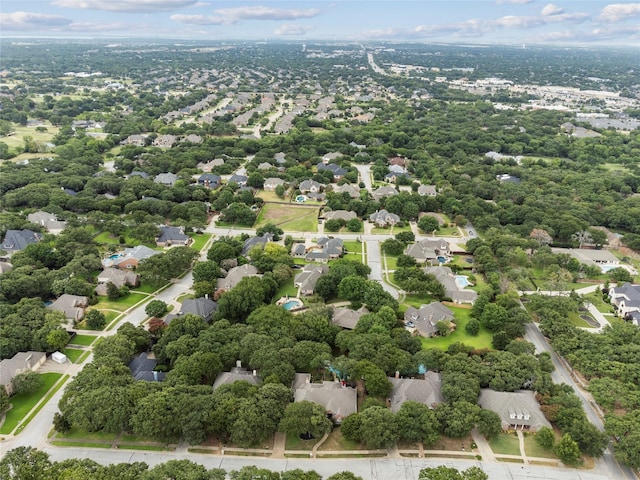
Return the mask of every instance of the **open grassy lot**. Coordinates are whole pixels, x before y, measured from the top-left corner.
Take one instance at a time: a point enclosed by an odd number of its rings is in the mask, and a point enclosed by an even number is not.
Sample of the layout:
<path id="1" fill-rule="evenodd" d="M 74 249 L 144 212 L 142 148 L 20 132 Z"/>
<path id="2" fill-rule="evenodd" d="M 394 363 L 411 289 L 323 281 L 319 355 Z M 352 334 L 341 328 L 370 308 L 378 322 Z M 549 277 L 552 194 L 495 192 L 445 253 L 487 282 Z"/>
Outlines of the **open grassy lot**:
<path id="1" fill-rule="evenodd" d="M 29 136 L 38 144 L 50 143 L 55 135 L 59 132 L 59 128 L 51 125 L 44 125 L 42 126 L 48 130 L 45 132 L 38 132 L 34 126 L 22 126 L 17 124 L 13 124 L 13 129 L 14 133 L 12 135 L 0 137 L 0 141 L 8 145 L 9 149 L 24 148 L 24 138 Z"/>
<path id="2" fill-rule="evenodd" d="M 491 333 L 481 326 L 479 333 L 475 336 L 469 335 L 464 328 L 471 318 L 469 309 L 447 305 L 447 307 L 453 311 L 456 319 L 457 328 L 454 332 L 445 337 L 422 338 L 421 340 L 423 349 L 432 348 L 437 348 L 445 350 L 453 343 L 460 342 L 478 349 L 492 349 L 491 341 L 492 337 Z"/>
<path id="3" fill-rule="evenodd" d="M 520 455 L 520 451 L 518 438 L 516 433 L 501 433 L 488 441 L 491 447 L 491 448 L 495 454 L 516 455 Z"/>
<path id="4" fill-rule="evenodd" d="M 344 248 L 350 253 L 357 253 L 361 254 L 362 252 L 363 247 L 363 243 L 355 241 L 345 241 L 344 244 Z"/>
<path id="5" fill-rule="evenodd" d="M 96 243 L 120 245 L 119 240 L 120 236 L 113 236 L 108 232 L 102 232 L 93 238 Z M 140 242 L 134 238 L 124 235 L 125 240 L 125 244 L 130 245 L 137 246 Z"/>
<path id="6" fill-rule="evenodd" d="M 458 228 L 456 227 L 441 227 L 436 231 L 435 236 L 460 237 L 461 236 Z"/>
<path id="7" fill-rule="evenodd" d="M 79 334 L 75 336 L 74 337 L 69 343 L 71 345 L 90 346 L 98 337 L 95 335 L 83 335 Z"/>
<path id="8" fill-rule="evenodd" d="M 5 420 L 0 429 L 0 434 L 7 434 L 11 433 L 29 412 L 47 393 L 62 376 L 60 373 L 44 373 L 39 375 L 44 379 L 43 386 L 31 395 L 21 394 L 17 394 L 11 397 L 12 408 L 5 414 Z"/>
<path id="9" fill-rule="evenodd" d="M 101 297 L 99 302 L 93 307 L 101 310 L 116 310 L 122 312 L 126 311 L 130 307 L 147 298 L 148 298 L 148 295 L 141 293 L 130 293 L 124 297 L 115 300 L 111 300 L 105 297 Z"/>
<path id="10" fill-rule="evenodd" d="M 263 207 L 257 219 L 255 227 L 259 227 L 269 223 L 275 224 L 286 231 L 317 232 L 317 221 L 318 209 L 313 207 L 307 207 L 267 203 Z"/>
<path id="11" fill-rule="evenodd" d="M 193 250 L 200 251 L 212 235 L 207 233 L 202 233 L 204 234 L 192 234 L 188 235 L 193 239 L 193 243 L 190 246 Z"/>

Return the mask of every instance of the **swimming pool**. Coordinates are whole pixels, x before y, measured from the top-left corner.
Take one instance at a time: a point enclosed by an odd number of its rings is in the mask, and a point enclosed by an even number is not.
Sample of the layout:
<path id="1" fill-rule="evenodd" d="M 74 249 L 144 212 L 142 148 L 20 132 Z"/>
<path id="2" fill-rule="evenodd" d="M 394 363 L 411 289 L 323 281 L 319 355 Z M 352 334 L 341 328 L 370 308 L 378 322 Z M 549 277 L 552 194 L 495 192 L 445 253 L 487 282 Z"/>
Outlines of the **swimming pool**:
<path id="1" fill-rule="evenodd" d="M 304 304 L 298 299 L 292 299 L 287 301 L 282 305 L 286 310 L 290 310 L 300 307 Z"/>
<path id="2" fill-rule="evenodd" d="M 620 265 L 618 264 L 603 264 L 599 265 L 600 268 L 603 273 L 607 273 L 612 270 L 616 268 L 620 268 Z"/>
<path id="3" fill-rule="evenodd" d="M 298 195 L 295 200 L 298 203 L 302 203 L 306 202 L 307 198 L 305 195 Z"/>
<path id="4" fill-rule="evenodd" d="M 108 257 L 108 258 L 113 260 L 116 259 L 121 258 L 122 256 L 121 252 L 120 254 L 115 254 Z"/>
<path id="5" fill-rule="evenodd" d="M 446 263 L 447 260 L 446 257 L 442 256 L 438 256 L 437 259 L 439 263 Z"/>
<path id="6" fill-rule="evenodd" d="M 468 276 L 459 275 L 455 275 L 455 282 L 458 287 L 462 289 L 470 285 L 472 284 L 468 281 Z"/>

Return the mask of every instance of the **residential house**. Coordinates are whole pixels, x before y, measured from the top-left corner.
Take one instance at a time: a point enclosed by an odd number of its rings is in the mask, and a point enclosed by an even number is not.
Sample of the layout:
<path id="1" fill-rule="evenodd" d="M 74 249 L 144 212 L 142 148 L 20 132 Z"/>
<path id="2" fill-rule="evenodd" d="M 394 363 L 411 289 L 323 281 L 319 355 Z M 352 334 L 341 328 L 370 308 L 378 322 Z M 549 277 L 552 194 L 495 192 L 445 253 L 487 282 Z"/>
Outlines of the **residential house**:
<path id="1" fill-rule="evenodd" d="M 407 173 L 390 172 L 385 175 L 384 180 L 389 183 L 394 183 L 400 178 L 404 178 L 411 179 L 412 177 Z"/>
<path id="2" fill-rule="evenodd" d="M 409 165 L 410 161 L 407 159 L 403 157 L 396 156 L 389 159 L 389 165 L 393 165 L 397 166 L 406 167 Z"/>
<path id="3" fill-rule="evenodd" d="M 279 152 L 274 155 L 274 159 L 276 162 L 277 163 L 281 165 L 285 163 L 286 163 L 286 154 L 283 152 Z"/>
<path id="4" fill-rule="evenodd" d="M 164 148 L 171 148 L 175 144 L 177 140 L 176 136 L 169 134 L 164 135 L 160 135 L 153 141 L 153 145 L 157 147 Z"/>
<path id="5" fill-rule="evenodd" d="M 395 173 L 400 174 L 407 173 L 407 169 L 404 166 L 400 165 L 393 164 L 389 166 L 388 169 L 390 173 Z"/>
<path id="6" fill-rule="evenodd" d="M 221 386 L 233 384 L 238 381 L 242 381 L 250 383 L 252 385 L 260 385 L 261 380 L 257 375 L 255 370 L 250 371 L 242 367 L 240 361 L 236 361 L 236 367 L 232 368 L 230 372 L 222 372 L 218 374 L 213 384 L 213 389 L 214 391 Z"/>
<path id="7" fill-rule="evenodd" d="M 51 304 L 46 307 L 48 309 L 64 313 L 66 319 L 75 322 L 79 322 L 84 318 L 85 310 L 89 303 L 88 297 L 68 294 L 63 294 Z"/>
<path id="8" fill-rule="evenodd" d="M 437 196 L 437 192 L 436 187 L 435 185 L 420 185 L 418 188 L 417 193 L 421 196 L 426 196 L 433 197 Z"/>
<path id="9" fill-rule="evenodd" d="M 408 245 L 406 249 L 405 254 L 414 258 L 418 264 L 428 262 L 432 264 L 436 264 L 445 263 L 451 259 L 451 254 L 449 245 L 447 241 L 438 239 L 432 240 L 426 238 L 415 243 Z"/>
<path id="10" fill-rule="evenodd" d="M 126 285 L 132 287 L 138 286 L 140 279 L 138 275 L 130 271 L 122 270 L 115 268 L 107 267 L 98 275 L 97 280 L 98 284 L 95 290 L 97 295 L 102 296 L 106 296 L 108 293 L 108 284 L 110 283 L 114 284 L 117 288 L 121 288 Z"/>
<path id="11" fill-rule="evenodd" d="M 179 311 L 180 314 L 193 314 L 201 317 L 208 323 L 212 320 L 214 313 L 218 310 L 218 304 L 207 296 L 191 299 L 185 299 L 183 302 Z"/>
<path id="12" fill-rule="evenodd" d="M 244 175 L 232 174 L 227 183 L 235 183 L 240 187 L 244 187 L 247 185 L 248 177 Z"/>
<path id="13" fill-rule="evenodd" d="M 353 141 L 349 143 L 350 146 L 356 148 L 360 150 L 365 149 L 367 146 L 364 144 L 357 144 L 357 143 Z"/>
<path id="14" fill-rule="evenodd" d="M 325 171 L 331 171 L 333 174 L 333 180 L 338 181 L 342 179 L 347 172 L 347 170 L 335 164 L 318 164 L 317 168 L 318 172 Z"/>
<path id="15" fill-rule="evenodd" d="M 304 266 L 303 270 L 295 277 L 294 286 L 299 289 L 299 294 L 307 296 L 313 295 L 316 283 L 319 278 L 329 272 L 328 266 L 324 265 L 317 265 L 309 264 Z"/>
<path id="16" fill-rule="evenodd" d="M 400 218 L 398 215 L 391 213 L 384 209 L 375 212 L 369 216 L 369 220 L 373 223 L 380 227 L 392 226 L 400 222 Z"/>
<path id="17" fill-rule="evenodd" d="M 139 264 L 139 262 L 154 255 L 161 254 L 161 252 L 152 249 L 144 245 L 140 245 L 131 248 L 127 248 L 123 251 L 117 254 L 112 255 L 102 261 L 103 266 L 108 267 L 114 267 L 122 269 L 135 269 Z"/>
<path id="18" fill-rule="evenodd" d="M 318 193 L 323 189 L 323 184 L 320 183 L 313 180 L 305 180 L 300 183 L 299 190 L 303 193 Z"/>
<path id="19" fill-rule="evenodd" d="M 351 198 L 356 199 L 360 198 L 360 191 L 359 187 L 350 184 L 346 184 L 341 185 L 337 185 L 333 187 L 333 192 L 339 194 L 347 193 Z"/>
<path id="20" fill-rule="evenodd" d="M 396 195 L 399 193 L 394 187 L 390 186 L 382 186 L 372 192 L 372 197 L 373 195 L 374 200 L 379 201 L 383 198 Z"/>
<path id="21" fill-rule="evenodd" d="M 449 267 L 441 266 L 435 266 L 433 267 L 426 267 L 424 270 L 425 273 L 434 275 L 439 283 L 443 285 L 445 292 L 445 297 L 451 298 L 452 302 L 463 304 L 463 303 L 474 304 L 477 298 L 477 292 L 460 286 L 456 280 L 455 275 Z"/>
<path id="22" fill-rule="evenodd" d="M 203 140 L 201 136 L 196 134 L 190 134 L 183 138 L 183 142 L 188 142 L 194 144 L 201 144 Z"/>
<path id="23" fill-rule="evenodd" d="M 25 248 L 30 244 L 39 242 L 42 239 L 41 234 L 35 232 L 27 229 L 17 230 L 9 229 L 6 233 L 3 241 L 0 247 L 0 249 L 6 251 L 8 255 L 10 255 Z"/>
<path id="24" fill-rule="evenodd" d="M 198 163 L 197 168 L 201 170 L 206 173 L 210 173 L 213 169 L 219 166 L 224 165 L 225 161 L 221 158 L 217 158 L 205 163 Z"/>
<path id="25" fill-rule="evenodd" d="M 203 186 L 208 189 L 214 189 L 218 188 L 221 184 L 221 178 L 219 175 L 210 173 L 204 173 L 199 176 L 197 181 L 198 185 Z"/>
<path id="26" fill-rule="evenodd" d="M 261 162 L 257 167 L 258 170 L 266 170 L 270 169 L 274 167 L 273 165 L 267 162 Z"/>
<path id="27" fill-rule="evenodd" d="M 542 412 L 533 391 L 523 390 L 512 392 L 500 392 L 489 389 L 481 389 L 478 405 L 484 409 L 493 411 L 499 415 L 502 423 L 503 430 L 524 430 L 535 432 L 544 427 L 551 428 L 551 425 Z"/>
<path id="28" fill-rule="evenodd" d="M 67 222 L 59 221 L 55 215 L 47 212 L 42 211 L 38 211 L 28 215 L 26 219 L 30 222 L 41 226 L 49 233 L 56 235 L 62 232 L 67 226 Z"/>
<path id="29" fill-rule="evenodd" d="M 324 219 L 328 221 L 329 220 L 341 220 L 347 222 L 352 219 L 357 218 L 357 214 L 353 211 L 339 210 L 329 211 L 324 213 Z"/>
<path id="30" fill-rule="evenodd" d="M 221 278 L 217 280 L 217 288 L 220 289 L 229 290 L 236 286 L 243 278 L 251 276 L 259 276 L 258 270 L 255 266 L 248 264 L 243 265 L 239 266 L 230 269 L 225 278 Z"/>
<path id="31" fill-rule="evenodd" d="M 183 227 L 169 226 L 160 226 L 160 235 L 156 239 L 156 245 L 161 247 L 176 246 L 188 246 L 192 238 L 185 234 Z"/>
<path id="32" fill-rule="evenodd" d="M 321 383 L 310 383 L 310 374 L 298 374 L 296 381 L 298 385 L 294 392 L 294 402 L 309 401 L 322 405 L 325 409 L 329 418 L 337 424 L 340 424 L 344 418 L 353 413 L 357 413 L 357 393 L 356 389 L 345 386 L 340 382 L 325 381 Z M 298 379 L 304 378 L 304 384 Z"/>
<path id="33" fill-rule="evenodd" d="M 331 162 L 331 161 L 343 156 L 344 155 L 340 152 L 335 151 L 337 152 L 331 152 L 326 154 L 322 156 L 321 160 L 323 164 L 327 164 Z"/>
<path id="34" fill-rule="evenodd" d="M 154 178 L 154 182 L 157 183 L 167 186 L 171 186 L 170 187 L 174 185 L 178 178 L 176 174 L 170 173 L 163 173 L 156 175 Z"/>
<path id="35" fill-rule="evenodd" d="M 397 413 L 400 409 L 403 403 L 410 401 L 420 403 L 432 408 L 436 405 L 445 402 L 441 390 L 442 385 L 441 374 L 430 371 L 425 373 L 424 378 L 399 378 L 398 374 L 394 377 L 390 377 L 389 380 L 393 386 L 388 399 L 388 404 L 393 413 Z"/>
<path id="36" fill-rule="evenodd" d="M 325 197 L 325 194 L 323 193 L 318 193 L 310 192 L 306 194 L 308 198 L 316 201 L 320 202 L 324 201 Z"/>
<path id="37" fill-rule="evenodd" d="M 581 263 L 586 265 L 599 267 L 604 272 L 605 272 L 620 265 L 618 258 L 613 255 L 609 250 L 563 248 L 552 247 L 552 252 L 556 254 L 567 254 L 576 259 Z M 628 269 L 633 276 L 638 273 L 631 267 L 624 265 L 623 268 Z"/>
<path id="38" fill-rule="evenodd" d="M 134 177 L 139 177 L 145 179 L 147 179 L 149 176 L 146 172 L 137 170 L 134 170 L 129 174 L 129 178 Z"/>
<path id="39" fill-rule="evenodd" d="M 306 245 L 303 243 L 293 243 L 291 249 L 291 256 L 296 257 L 304 257 L 306 252 Z"/>
<path id="40" fill-rule="evenodd" d="M 263 187 L 265 191 L 275 191 L 277 187 L 281 185 L 284 187 L 285 183 L 284 179 L 273 177 L 269 177 L 264 180 L 264 182 Z"/>
<path id="41" fill-rule="evenodd" d="M 129 362 L 128 367 L 131 371 L 132 375 L 136 381 L 141 380 L 153 382 L 163 381 L 166 375 L 166 372 L 160 372 L 155 370 L 158 363 L 152 353 L 143 352 L 136 356 Z"/>
<path id="42" fill-rule="evenodd" d="M 421 336 L 426 337 L 434 337 L 437 333 L 437 324 L 441 321 L 452 322 L 455 318 L 453 312 L 439 302 L 433 302 L 427 305 L 424 304 L 418 309 L 412 306 L 408 307 L 404 315 L 404 323 L 407 328 Z"/>
<path id="43" fill-rule="evenodd" d="M 356 328 L 357 324 L 361 317 L 369 312 L 364 306 L 357 310 L 353 310 L 345 307 L 339 307 L 334 309 L 332 315 L 331 322 L 335 325 L 345 329 L 352 330 Z"/>
<path id="44" fill-rule="evenodd" d="M 11 396 L 14 392 L 13 380 L 16 376 L 27 371 L 35 371 L 46 362 L 46 353 L 33 351 L 18 352 L 10 359 L 3 359 L 0 363 L 0 385 L 4 386 L 7 394 Z"/>
<path id="45" fill-rule="evenodd" d="M 618 316 L 628 319 L 636 326 L 640 326 L 640 285 L 633 285 L 627 282 L 622 285 L 615 287 L 609 289 L 609 295 L 611 300 L 611 304 L 616 307 Z"/>
<path id="46" fill-rule="evenodd" d="M 247 256 L 252 249 L 256 247 L 265 248 L 266 244 L 273 241 L 274 235 L 267 232 L 261 236 L 257 236 L 249 238 L 244 242 L 243 248 L 240 255 Z"/>
<path id="47" fill-rule="evenodd" d="M 148 136 L 144 135 L 135 134 L 129 136 L 125 139 L 120 142 L 120 145 L 131 145 L 135 146 L 144 147 L 146 143 L 146 137 Z"/>

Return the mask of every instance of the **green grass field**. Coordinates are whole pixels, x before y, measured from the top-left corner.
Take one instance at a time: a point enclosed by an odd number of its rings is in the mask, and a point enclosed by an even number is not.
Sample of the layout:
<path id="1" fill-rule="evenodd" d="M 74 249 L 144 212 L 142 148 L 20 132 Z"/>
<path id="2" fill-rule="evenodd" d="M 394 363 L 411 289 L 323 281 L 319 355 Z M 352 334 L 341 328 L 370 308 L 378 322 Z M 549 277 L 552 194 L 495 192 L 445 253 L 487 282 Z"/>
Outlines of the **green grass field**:
<path id="1" fill-rule="evenodd" d="M 317 232 L 317 221 L 318 209 L 314 207 L 309 207 L 268 203 L 263 206 L 254 226 L 259 227 L 269 223 L 273 223 L 286 231 Z"/>
<path id="2" fill-rule="evenodd" d="M 422 346 L 423 349 L 434 348 L 445 350 L 453 343 L 460 342 L 478 349 L 492 349 L 491 341 L 492 337 L 491 333 L 482 326 L 477 336 L 471 336 L 466 332 L 465 327 L 471 318 L 470 310 L 464 308 L 447 306 L 455 315 L 457 327 L 455 331 L 449 335 L 445 337 L 421 338 Z"/>
<path id="3" fill-rule="evenodd" d="M 90 346 L 98 337 L 94 335 L 81 335 L 79 334 L 74 337 L 69 343 L 69 344 L 74 345 L 86 346 Z"/>
<path id="4" fill-rule="evenodd" d="M 50 143 L 55 135 L 59 132 L 59 128 L 49 125 L 42 125 L 48 130 L 45 132 L 40 132 L 36 131 L 36 127 L 26 126 L 22 126 L 17 124 L 13 124 L 14 135 L 1 137 L 0 139 L 3 143 L 7 144 L 10 149 L 21 148 L 21 149 L 25 147 L 24 138 L 27 136 L 31 136 L 36 143 L 39 144 Z"/>
<path id="5" fill-rule="evenodd" d="M 317 439 L 303 440 L 298 437 L 299 436 L 291 435 L 287 434 L 285 446 L 285 450 L 305 450 L 310 451 L 317 442 Z"/>
<path id="6" fill-rule="evenodd" d="M 189 246 L 193 249 L 199 251 L 201 250 L 212 235 L 213 234 L 204 233 L 202 234 L 192 234 L 189 236 L 193 239 L 193 243 Z"/>
<path id="7" fill-rule="evenodd" d="M 516 455 L 520 455 L 519 442 L 516 433 L 501 433 L 489 441 L 491 448 L 495 454 Z"/>
<path id="8" fill-rule="evenodd" d="M 580 314 L 577 312 L 569 312 L 568 318 L 574 326 L 581 328 L 595 328 L 591 325 L 580 317 Z"/>
<path id="9" fill-rule="evenodd" d="M 274 298 L 276 301 L 285 296 L 294 297 L 298 295 L 298 289 L 294 285 L 294 278 L 292 277 L 280 287 Z M 294 276 L 301 271 L 299 270 L 294 270 Z"/>
<path id="10" fill-rule="evenodd" d="M 101 310 L 116 310 L 120 312 L 124 312 L 129 308 L 141 301 L 149 297 L 148 295 L 141 293 L 130 293 L 126 296 L 115 300 L 111 300 L 105 297 L 101 297 L 99 302 L 93 307 Z"/>
<path id="11" fill-rule="evenodd" d="M 73 427 L 67 432 L 63 433 L 57 432 L 55 437 L 58 438 L 94 441 L 110 442 L 116 439 L 117 434 L 113 433 L 108 433 L 100 431 L 96 432 L 89 432 Z"/>
<path id="12" fill-rule="evenodd" d="M 120 244 L 119 240 L 120 236 L 113 236 L 108 232 L 102 232 L 95 236 L 93 240 L 97 243 L 118 245 Z M 137 246 L 141 242 L 131 237 L 125 235 L 125 244 L 130 245 Z"/>
<path id="13" fill-rule="evenodd" d="M 361 254 L 362 252 L 363 247 L 363 243 L 355 241 L 345 241 L 344 244 L 344 248 L 350 253 L 357 253 Z"/>
<path id="14" fill-rule="evenodd" d="M 557 458 L 557 457 L 552 450 L 549 450 L 542 447 L 535 441 L 535 436 L 532 434 L 525 434 L 524 438 L 525 452 L 528 457 L 547 458 Z"/>
<path id="15" fill-rule="evenodd" d="M 71 363 L 76 363 L 76 362 L 81 356 L 85 351 L 86 350 L 75 348 L 66 348 L 61 352 L 65 354 Z"/>
<path id="16" fill-rule="evenodd" d="M 44 373 L 39 375 L 44 379 L 43 386 L 31 395 L 22 394 L 18 394 L 11 397 L 12 408 L 5 414 L 5 420 L 0 429 L 0 434 L 8 434 L 12 432 L 29 412 L 47 393 L 53 386 L 63 375 L 58 373 Z"/>

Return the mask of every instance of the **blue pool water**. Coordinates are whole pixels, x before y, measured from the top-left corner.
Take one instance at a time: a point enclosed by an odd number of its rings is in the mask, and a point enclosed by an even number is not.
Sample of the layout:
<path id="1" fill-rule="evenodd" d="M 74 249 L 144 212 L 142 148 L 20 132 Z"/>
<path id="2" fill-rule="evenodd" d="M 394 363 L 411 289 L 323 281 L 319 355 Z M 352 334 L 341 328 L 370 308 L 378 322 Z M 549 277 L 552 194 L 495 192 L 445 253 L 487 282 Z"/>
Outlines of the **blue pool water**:
<path id="1" fill-rule="evenodd" d="M 302 203 L 306 201 L 307 197 L 303 195 L 300 195 L 296 197 L 296 202 L 298 203 Z"/>
<path id="2" fill-rule="evenodd" d="M 602 264 L 598 266 L 600 267 L 600 268 L 603 273 L 608 273 L 609 271 L 620 267 L 620 265 L 614 264 Z"/>
<path id="3" fill-rule="evenodd" d="M 466 276 L 459 275 L 455 275 L 455 280 L 456 284 L 459 288 L 463 288 L 467 286 L 471 285 Z"/>
<path id="4" fill-rule="evenodd" d="M 446 262 L 446 258 L 443 256 L 438 256 L 437 259 L 439 263 L 444 263 Z"/>
<path id="5" fill-rule="evenodd" d="M 302 303 L 298 300 L 290 300 L 288 301 L 282 305 L 286 310 L 290 310 L 294 308 L 296 308 L 302 305 Z"/>
<path id="6" fill-rule="evenodd" d="M 109 255 L 109 259 L 117 259 L 121 257 L 123 255 L 121 254 L 115 254 L 110 256 Z"/>

